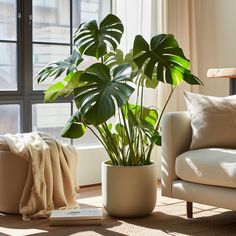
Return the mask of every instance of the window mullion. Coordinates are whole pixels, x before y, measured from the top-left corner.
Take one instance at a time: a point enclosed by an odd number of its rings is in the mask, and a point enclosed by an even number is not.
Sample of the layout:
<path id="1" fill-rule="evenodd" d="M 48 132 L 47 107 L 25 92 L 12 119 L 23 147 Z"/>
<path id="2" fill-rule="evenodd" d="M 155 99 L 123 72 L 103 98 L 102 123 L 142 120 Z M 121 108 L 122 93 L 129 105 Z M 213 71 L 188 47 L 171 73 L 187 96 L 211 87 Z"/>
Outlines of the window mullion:
<path id="1" fill-rule="evenodd" d="M 23 132 L 30 132 L 32 129 L 32 122 L 31 111 L 29 95 L 31 90 L 32 90 L 32 16 L 32 1 L 30 0 L 24 0 L 23 9 L 23 43 L 22 41 L 23 49 L 23 66 L 24 74 L 22 78 L 21 77 L 21 81 L 23 84 L 23 98 L 24 102 L 23 109 Z"/>
<path id="2" fill-rule="evenodd" d="M 72 54 L 73 48 L 73 9 L 72 11 L 73 7 L 73 0 L 70 0 L 70 42 L 71 50 L 70 50 Z"/>
<path id="3" fill-rule="evenodd" d="M 17 0 L 17 96 L 15 96 L 14 95 L 14 99 L 17 99 L 18 103 L 20 106 L 20 118 L 19 116 L 20 122 L 20 131 L 21 133 L 24 129 L 24 127 L 23 120 L 24 120 L 23 113 L 24 106 L 23 101 L 23 88 L 22 79 L 24 74 L 23 63 L 23 13 L 23 0 L 19 0 L 18 2 Z M 12 96 L 9 94 L 10 97 L 13 97 L 13 96 Z M 16 97 L 18 96 L 19 98 Z"/>

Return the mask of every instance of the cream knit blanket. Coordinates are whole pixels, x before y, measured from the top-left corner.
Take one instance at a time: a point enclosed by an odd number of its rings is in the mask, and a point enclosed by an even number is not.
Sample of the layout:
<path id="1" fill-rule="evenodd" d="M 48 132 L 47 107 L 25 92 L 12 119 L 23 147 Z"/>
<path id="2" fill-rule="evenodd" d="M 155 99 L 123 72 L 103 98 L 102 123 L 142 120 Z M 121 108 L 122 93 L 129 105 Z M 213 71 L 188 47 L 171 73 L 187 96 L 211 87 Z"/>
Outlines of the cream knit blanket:
<path id="1" fill-rule="evenodd" d="M 26 159 L 29 163 L 28 176 L 24 188 L 20 203 L 20 211 L 25 221 L 32 219 L 43 218 L 48 217 L 52 209 L 56 209 L 75 208 L 80 207 L 76 201 L 76 193 L 78 189 L 76 174 L 78 155 L 76 149 L 72 146 L 64 144 L 60 144 L 54 139 L 45 133 L 39 132 L 33 132 L 35 133 L 15 134 L 16 135 L 8 134 L 1 136 L 0 143 L 0 149 L 8 150 L 19 156 Z"/>

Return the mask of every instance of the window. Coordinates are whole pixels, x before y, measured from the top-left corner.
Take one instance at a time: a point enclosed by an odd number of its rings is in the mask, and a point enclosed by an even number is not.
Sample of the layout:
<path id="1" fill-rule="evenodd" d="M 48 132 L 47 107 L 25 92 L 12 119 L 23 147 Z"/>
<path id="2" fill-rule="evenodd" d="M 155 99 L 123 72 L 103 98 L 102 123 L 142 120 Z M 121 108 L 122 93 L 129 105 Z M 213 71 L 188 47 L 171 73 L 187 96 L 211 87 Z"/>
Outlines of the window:
<path id="1" fill-rule="evenodd" d="M 67 57 L 72 51 L 73 44 L 72 40 L 73 34 L 81 22 L 95 19 L 99 20 L 109 13 L 110 9 L 110 0 L 6 0 L 0 0 L 0 101 L 0 134 L 6 133 L 27 132 L 39 130 L 47 132 L 51 134 L 58 139 L 62 139 L 59 134 L 64 125 L 73 112 L 74 108 L 70 98 L 61 98 L 55 103 L 45 104 L 43 100 L 43 91 L 54 82 L 49 80 L 39 85 L 33 78 L 41 68 L 50 62 Z M 86 145 L 93 145 L 97 143 L 89 132 L 81 141 L 76 140 L 75 144 Z M 64 142 L 71 142 L 71 140 L 63 139 Z"/>

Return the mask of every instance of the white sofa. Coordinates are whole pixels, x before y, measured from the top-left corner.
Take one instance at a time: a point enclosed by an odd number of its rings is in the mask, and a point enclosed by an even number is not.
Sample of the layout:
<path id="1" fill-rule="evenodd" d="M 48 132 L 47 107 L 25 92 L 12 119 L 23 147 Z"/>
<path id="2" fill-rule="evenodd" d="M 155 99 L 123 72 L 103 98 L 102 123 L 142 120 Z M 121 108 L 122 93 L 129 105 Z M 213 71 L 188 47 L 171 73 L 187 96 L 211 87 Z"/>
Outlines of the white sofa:
<path id="1" fill-rule="evenodd" d="M 232 210 L 236 210 L 236 203 L 235 199 L 236 193 L 236 150 L 232 149 L 218 148 L 208 148 L 193 150 L 189 150 L 192 136 L 191 121 L 188 112 L 169 112 L 164 115 L 162 125 L 162 133 L 163 131 L 162 144 L 162 195 L 173 198 L 186 200 L 187 204 L 187 217 L 192 219 L 192 202 L 200 203 L 228 209 Z"/>

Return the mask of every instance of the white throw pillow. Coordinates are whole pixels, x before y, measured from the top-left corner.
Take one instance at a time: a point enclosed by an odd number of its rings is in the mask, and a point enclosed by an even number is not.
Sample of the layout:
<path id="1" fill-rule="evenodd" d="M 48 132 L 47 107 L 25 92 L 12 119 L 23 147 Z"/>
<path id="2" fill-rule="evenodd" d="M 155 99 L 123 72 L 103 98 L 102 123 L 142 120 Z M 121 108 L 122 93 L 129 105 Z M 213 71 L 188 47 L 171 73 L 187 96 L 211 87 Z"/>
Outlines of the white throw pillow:
<path id="1" fill-rule="evenodd" d="M 212 147 L 236 148 L 236 95 L 224 97 L 217 97 L 201 95 L 188 92 L 184 92 L 184 96 L 191 119 L 192 133 L 192 140 L 190 149 L 195 149 Z"/>

